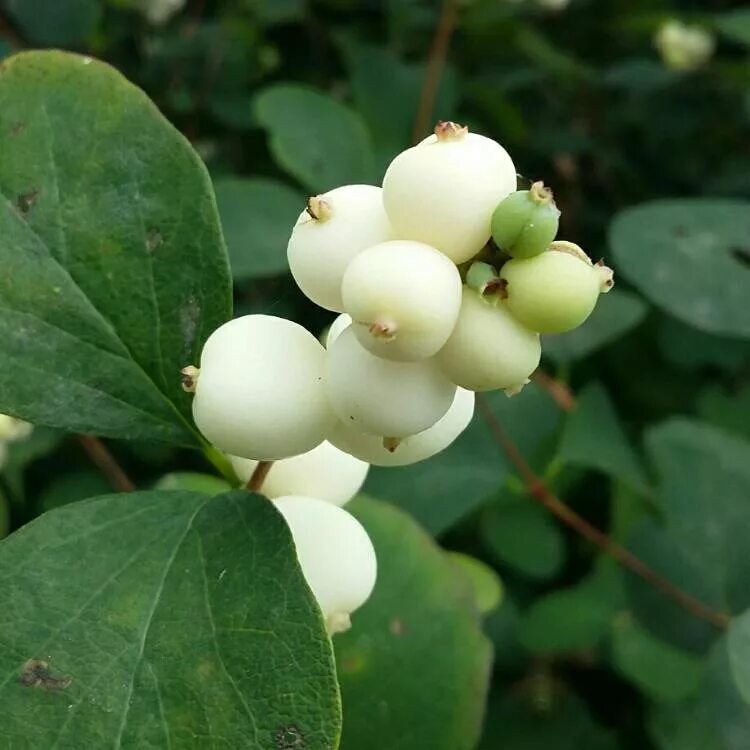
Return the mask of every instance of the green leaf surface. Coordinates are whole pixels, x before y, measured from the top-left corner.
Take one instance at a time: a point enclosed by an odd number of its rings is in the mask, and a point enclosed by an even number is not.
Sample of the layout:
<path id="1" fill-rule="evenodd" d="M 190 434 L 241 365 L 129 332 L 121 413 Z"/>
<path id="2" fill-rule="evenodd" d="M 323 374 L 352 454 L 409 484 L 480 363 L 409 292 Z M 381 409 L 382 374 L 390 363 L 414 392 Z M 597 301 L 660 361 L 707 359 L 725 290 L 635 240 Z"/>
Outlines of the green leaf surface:
<path id="1" fill-rule="evenodd" d="M 47 46 L 73 46 L 84 42 L 94 31 L 101 17 L 102 5 L 101 0 L 26 0 L 4 0 L 3 7 L 18 26 L 24 36 L 32 45 Z"/>
<path id="2" fill-rule="evenodd" d="M 361 118 L 353 111 L 324 92 L 312 88 L 290 83 L 281 83 L 265 89 L 255 96 L 253 105 L 257 121 L 268 131 L 270 150 L 278 164 L 315 195 L 345 184 L 371 182 L 374 176 L 372 148 L 369 135 Z"/>
<path id="3" fill-rule="evenodd" d="M 750 295 L 750 269 L 748 265 L 750 226 L 750 203 L 731 200 L 686 199 L 656 201 L 627 209 L 617 215 L 610 228 L 610 242 L 619 271 L 643 293 L 652 303 L 692 326 L 711 333 L 750 338 L 750 317 L 746 313 L 747 300 Z"/>
<path id="4" fill-rule="evenodd" d="M 727 750 L 718 734 L 696 701 L 674 705 L 666 703 L 654 705 L 646 723 L 649 735 L 659 750 Z"/>
<path id="5" fill-rule="evenodd" d="M 228 482 L 214 475 L 195 472 L 173 472 L 165 475 L 158 480 L 154 485 L 154 489 L 161 490 L 180 490 L 194 492 L 199 492 L 204 494 L 213 495 L 228 491 L 232 489 Z"/>
<path id="6" fill-rule="evenodd" d="M 648 481 L 639 456 L 630 441 L 620 421 L 610 396 L 601 384 L 595 382 L 589 384 L 577 394 L 576 408 L 567 415 L 561 439 L 558 458 L 562 462 L 581 467 L 594 469 L 618 478 L 637 491 L 646 492 L 648 488 Z"/>
<path id="7" fill-rule="evenodd" d="M 524 499 L 519 501 L 503 503 L 487 509 L 482 515 L 480 531 L 485 546 L 497 561 L 510 567 L 533 579 L 547 579 L 552 577 L 560 570 L 565 558 L 564 540 L 561 531 L 546 510 L 529 499 Z"/>
<path id="8" fill-rule="evenodd" d="M 240 491 L 215 497 L 185 492 L 143 492 L 95 498 L 45 514 L 0 543 L 0 574 L 4 599 L 0 623 L 0 701 L 3 707 L 0 745 L 7 747 L 116 748 L 246 748 L 270 750 L 295 740 L 300 748 L 334 750 L 339 730 L 339 704 L 331 649 L 318 608 L 303 579 L 286 525 L 266 499 Z"/>
<path id="9" fill-rule="evenodd" d="M 496 609 L 501 603 L 503 596 L 503 584 L 495 570 L 481 560 L 466 554 L 458 552 L 448 552 L 449 557 L 459 570 L 470 589 L 479 614 L 485 615 Z"/>
<path id="10" fill-rule="evenodd" d="M 750 441 L 750 382 L 736 390 L 723 389 L 720 385 L 709 385 L 700 395 L 697 402 L 697 411 L 703 420 L 728 432 L 732 432 L 745 439 Z"/>
<path id="11" fill-rule="evenodd" d="M 744 8 L 726 12 L 715 15 L 713 19 L 715 28 L 727 38 L 750 47 L 750 9 Z"/>
<path id="12" fill-rule="evenodd" d="M 612 635 L 612 662 L 617 671 L 655 701 L 679 701 L 698 691 L 701 675 L 702 661 L 694 655 L 680 650 L 669 644 L 654 637 L 641 627 L 628 615 L 624 613 L 613 622 Z"/>
<path id="13" fill-rule="evenodd" d="M 353 629 L 336 637 L 335 646 L 344 710 L 344 726 L 341 750 L 470 750 L 475 747 L 482 721 L 491 657 L 491 647 L 481 632 L 468 589 L 449 558 L 410 517 L 387 504 L 360 497 L 346 508 L 351 509 L 369 532 L 378 556 L 378 580 L 372 597 L 353 617 Z"/>
<path id="14" fill-rule="evenodd" d="M 4 493 L 0 493 L 0 540 L 6 537 L 10 530 L 10 512 L 9 505 Z"/>
<path id="15" fill-rule="evenodd" d="M 237 281 L 288 273 L 286 249 L 290 234 L 298 216 L 305 206 L 305 198 L 303 194 L 278 181 L 265 178 L 221 178 L 213 182 L 234 278 Z"/>
<path id="16" fill-rule="evenodd" d="M 740 616 L 732 620 L 727 637 L 727 647 L 731 671 L 738 690 L 748 704 L 748 710 L 750 710 L 750 609 Z"/>
<path id="17" fill-rule="evenodd" d="M 572 363 L 584 358 L 616 340 L 640 324 L 648 313 L 648 306 L 638 295 L 616 288 L 605 295 L 601 295 L 591 316 L 578 328 L 565 334 L 543 336 L 543 354 L 559 364 Z"/>
<path id="18" fill-rule="evenodd" d="M 488 501 L 512 473 L 512 467 L 489 426 L 487 413 L 494 415 L 534 467 L 541 470 L 554 447 L 554 438 L 562 419 L 560 412 L 548 394 L 532 382 L 516 397 L 508 398 L 501 392 L 482 394 L 478 402 L 487 406 L 486 410 L 477 406 L 473 421 L 465 431 L 449 448 L 427 460 L 410 466 L 393 468 L 371 467 L 365 488 L 368 493 L 389 500 L 410 513 L 433 534 L 441 534 Z"/>
<path id="19" fill-rule="evenodd" d="M 190 400 L 180 387 L 179 369 L 197 361 L 204 338 L 231 314 L 230 278 L 212 190 L 206 170 L 185 139 L 164 119 L 145 95 L 109 66 L 86 58 L 59 52 L 31 52 L 9 58 L 0 68 L 0 137 L 5 145 L 0 152 L 0 262 L 6 271 L 0 286 L 0 410 L 43 425 L 122 438 L 141 438 L 191 445 L 197 440 L 189 418 Z"/>
<path id="20" fill-rule="evenodd" d="M 105 494 L 111 491 L 112 487 L 104 476 L 98 471 L 94 469 L 84 469 L 76 471 L 57 474 L 47 483 L 37 498 L 38 512 L 46 512 L 62 506 L 88 498 Z"/>

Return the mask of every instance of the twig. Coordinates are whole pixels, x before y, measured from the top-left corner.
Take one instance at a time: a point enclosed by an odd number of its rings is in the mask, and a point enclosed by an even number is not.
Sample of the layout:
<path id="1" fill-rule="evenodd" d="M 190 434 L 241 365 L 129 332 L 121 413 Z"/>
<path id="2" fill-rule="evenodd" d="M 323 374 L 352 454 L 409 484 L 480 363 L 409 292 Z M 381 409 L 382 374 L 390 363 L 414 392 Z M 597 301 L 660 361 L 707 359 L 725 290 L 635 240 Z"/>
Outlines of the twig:
<path id="1" fill-rule="evenodd" d="M 416 144 L 427 134 L 447 56 L 453 34 L 455 30 L 458 12 L 458 0 L 443 0 L 441 12 L 431 44 L 423 83 L 413 128 L 412 141 Z"/>
<path id="2" fill-rule="evenodd" d="M 80 444 L 91 460 L 108 480 L 114 489 L 120 492 L 131 492 L 137 488 L 109 450 L 99 438 L 89 435 L 80 434 L 76 436 Z"/>
<path id="3" fill-rule="evenodd" d="M 254 470 L 246 486 L 246 489 L 252 492 L 259 492 L 274 462 L 272 461 L 260 461 Z"/>
<path id="4" fill-rule="evenodd" d="M 573 394 L 567 385 L 561 381 L 551 376 L 539 368 L 532 374 L 531 379 L 547 392 L 561 410 L 568 412 L 575 410 L 576 406 L 576 400 Z"/>
<path id="5" fill-rule="evenodd" d="M 641 560 L 591 524 L 559 499 L 532 470 L 513 441 L 504 429 L 483 398 L 478 397 L 477 401 L 480 411 L 487 422 L 494 436 L 522 477 L 531 495 L 561 521 L 598 547 L 694 616 L 710 623 L 719 629 L 726 629 L 729 623 L 729 616 L 725 613 L 714 610 L 675 585 L 647 565 Z"/>

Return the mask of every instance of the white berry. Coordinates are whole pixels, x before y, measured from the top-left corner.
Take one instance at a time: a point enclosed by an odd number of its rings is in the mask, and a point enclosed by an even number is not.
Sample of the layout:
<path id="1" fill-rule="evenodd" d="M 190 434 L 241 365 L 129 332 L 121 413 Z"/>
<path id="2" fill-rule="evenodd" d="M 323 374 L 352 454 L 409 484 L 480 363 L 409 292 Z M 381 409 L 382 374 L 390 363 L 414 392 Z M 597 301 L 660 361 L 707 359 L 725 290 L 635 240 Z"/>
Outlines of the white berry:
<path id="1" fill-rule="evenodd" d="M 399 466 L 411 464 L 427 459 L 447 448 L 466 428 L 473 417 L 475 401 L 475 394 L 471 391 L 458 387 L 452 404 L 447 413 L 431 427 L 417 434 L 398 441 L 389 441 L 377 436 L 359 433 L 338 419 L 328 439 L 343 450 L 371 464 L 381 466 Z"/>
<path id="2" fill-rule="evenodd" d="M 435 134 L 397 156 L 388 168 L 383 181 L 383 201 L 396 237 L 424 242 L 440 250 L 456 263 L 462 263 L 475 256 L 490 239 L 492 215 L 498 204 L 517 187 L 516 170 L 510 157 L 501 145 L 489 138 L 469 132 L 453 123 L 439 123 Z"/>
<path id="3" fill-rule="evenodd" d="M 350 628 L 350 615 L 365 603 L 374 589 L 377 573 L 377 561 L 371 540 L 359 521 L 343 509 L 319 499 L 305 496 L 288 496 L 275 499 L 274 504 L 286 520 L 294 541 L 301 570 L 322 612 L 330 635 Z"/>
<path id="4" fill-rule="evenodd" d="M 377 356 L 399 361 L 415 361 L 432 356 L 442 347 L 455 325 L 461 302 L 461 279 L 457 268 L 445 255 L 423 243 L 405 240 L 398 240 L 379 244 L 363 251 L 351 262 L 343 277 L 342 296 L 345 309 L 354 321 L 354 332 L 362 345 Z"/>
<path id="5" fill-rule="evenodd" d="M 455 393 L 455 387 L 440 371 L 432 359 L 415 362 L 398 362 L 382 359 L 372 354 L 361 346 L 351 326 L 338 336 L 328 351 L 325 369 L 325 382 L 328 398 L 338 418 L 356 430 L 392 438 L 401 438 L 421 432 L 436 423 L 449 409 Z"/>
<path id="6" fill-rule="evenodd" d="M 342 332 L 352 324 L 352 318 L 346 313 L 341 313 L 330 325 L 325 333 L 324 344 L 327 349 L 329 348 Z"/>
<path id="7" fill-rule="evenodd" d="M 512 316 L 496 298 L 486 298 L 472 289 L 464 286 L 462 306 L 457 324 L 450 338 L 436 358 L 441 368 L 450 379 L 459 386 L 476 391 L 483 391 L 499 389 L 514 389 L 523 383 L 538 366 L 541 355 L 541 346 L 538 334 L 526 328 Z"/>
<path id="8" fill-rule="evenodd" d="M 226 453 L 258 460 L 275 460 L 309 451 L 321 442 L 332 425 L 334 418 L 326 399 L 323 378 L 325 351 L 313 335 L 297 324 L 281 318 L 263 315 L 248 315 L 228 322 L 213 332 L 204 345 L 193 403 L 193 415 L 197 426 L 208 440 Z"/>
<path id="9" fill-rule="evenodd" d="M 500 274 L 505 283 L 505 304 L 514 317 L 530 329 L 542 333 L 559 333 L 571 330 L 584 322 L 593 311 L 600 293 L 608 291 L 612 286 L 612 270 L 602 265 L 594 265 L 579 247 L 571 243 L 558 241 L 551 244 L 548 250 L 532 258 L 509 260 L 502 268 Z"/>
<path id="10" fill-rule="evenodd" d="M 274 462 L 262 485 L 262 493 L 271 499 L 287 495 L 309 495 L 342 507 L 358 493 L 364 482 L 369 468 L 369 464 L 341 450 L 329 442 L 325 441 L 307 453 Z M 258 461 L 231 456 L 231 463 L 238 477 L 244 484 L 248 482 L 257 465 Z"/>
<path id="11" fill-rule="evenodd" d="M 381 188 L 369 185 L 346 185 L 310 199 L 306 210 L 301 213 L 293 230 L 287 248 L 289 266 L 295 281 L 306 296 L 321 307 L 342 313 L 341 283 L 344 272 L 351 261 L 359 252 L 370 246 L 390 239 L 391 235 L 388 219 L 383 207 Z"/>

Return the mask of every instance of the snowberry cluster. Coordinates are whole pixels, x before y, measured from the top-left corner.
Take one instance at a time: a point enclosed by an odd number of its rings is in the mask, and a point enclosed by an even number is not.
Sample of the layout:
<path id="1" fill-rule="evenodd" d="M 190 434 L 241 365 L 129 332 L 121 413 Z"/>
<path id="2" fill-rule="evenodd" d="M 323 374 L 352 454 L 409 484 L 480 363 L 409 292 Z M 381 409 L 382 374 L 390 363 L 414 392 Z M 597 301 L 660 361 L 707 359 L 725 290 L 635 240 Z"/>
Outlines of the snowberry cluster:
<path id="1" fill-rule="evenodd" d="M 292 230 L 288 246 L 289 267 L 299 287 L 315 304 L 340 314 L 329 329 L 324 345 L 297 323 L 266 315 L 249 315 L 228 322 L 208 337 L 199 366 L 183 370 L 187 389 L 195 392 L 192 414 L 204 437 L 230 456 L 238 476 L 247 481 L 259 461 L 275 461 L 262 488 L 288 521 L 303 571 L 332 632 L 346 628 L 351 612 L 366 600 L 375 584 L 376 564 L 371 542 L 357 520 L 340 507 L 360 490 L 369 465 L 394 466 L 420 462 L 449 446 L 473 417 L 475 392 L 502 389 L 511 395 L 519 391 L 537 367 L 541 356 L 540 333 L 558 333 L 579 326 L 592 311 L 599 294 L 612 286 L 612 270 L 592 262 L 576 244 L 555 240 L 559 215 L 550 191 L 540 183 L 516 192 L 516 170 L 510 157 L 499 143 L 450 122 L 440 122 L 431 137 L 398 155 L 387 169 L 382 187 L 350 184 L 310 198 Z"/>

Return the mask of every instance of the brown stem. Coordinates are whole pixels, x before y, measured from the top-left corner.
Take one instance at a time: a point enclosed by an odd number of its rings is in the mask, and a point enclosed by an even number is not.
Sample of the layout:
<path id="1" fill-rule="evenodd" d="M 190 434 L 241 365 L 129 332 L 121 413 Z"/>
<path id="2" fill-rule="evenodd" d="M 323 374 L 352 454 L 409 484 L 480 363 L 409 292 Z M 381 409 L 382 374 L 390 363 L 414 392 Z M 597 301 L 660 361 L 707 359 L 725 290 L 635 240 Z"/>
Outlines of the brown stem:
<path id="1" fill-rule="evenodd" d="M 725 613 L 714 610 L 675 585 L 647 565 L 641 560 L 591 524 L 559 499 L 532 470 L 513 441 L 504 429 L 483 398 L 478 395 L 477 402 L 480 411 L 487 422 L 494 436 L 522 477 L 531 496 L 545 507 L 561 521 L 611 556 L 622 565 L 630 570 L 694 616 L 710 623 L 719 629 L 727 629 L 730 617 Z"/>
<path id="2" fill-rule="evenodd" d="M 130 492 L 136 489 L 135 485 L 106 446 L 99 438 L 89 435 L 79 434 L 76 438 L 91 460 L 108 480 L 114 489 L 120 492 Z"/>
<path id="3" fill-rule="evenodd" d="M 246 489 L 252 492 L 259 492 L 274 462 L 272 461 L 260 461 L 257 465 L 246 485 Z"/>
<path id="4" fill-rule="evenodd" d="M 551 376 L 539 368 L 532 374 L 531 379 L 547 392 L 561 410 L 568 412 L 575 410 L 576 406 L 576 400 L 573 394 L 567 385 L 561 381 Z"/>
<path id="5" fill-rule="evenodd" d="M 456 25 L 458 10 L 458 0 L 443 0 L 441 12 L 431 44 L 423 83 L 413 128 L 412 141 L 416 144 L 426 135 L 430 125 L 430 119 L 433 112 L 441 78 L 450 44 Z"/>

